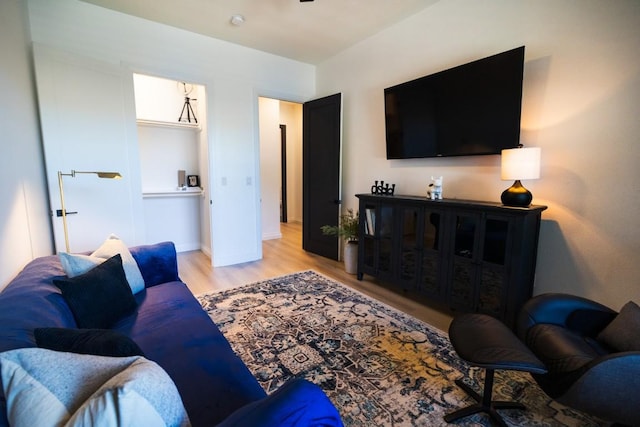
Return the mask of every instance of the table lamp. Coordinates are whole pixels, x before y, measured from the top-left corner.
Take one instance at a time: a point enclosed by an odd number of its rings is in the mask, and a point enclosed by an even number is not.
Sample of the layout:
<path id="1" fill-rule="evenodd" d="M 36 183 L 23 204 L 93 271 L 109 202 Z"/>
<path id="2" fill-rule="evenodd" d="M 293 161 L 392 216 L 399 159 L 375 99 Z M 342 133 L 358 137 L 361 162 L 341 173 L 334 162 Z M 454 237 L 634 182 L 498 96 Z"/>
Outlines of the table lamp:
<path id="1" fill-rule="evenodd" d="M 70 253 L 70 247 L 68 233 L 67 218 L 66 220 L 67 213 L 65 205 L 63 186 L 63 176 L 69 176 L 73 178 L 78 174 L 96 174 L 99 178 L 114 179 L 118 179 L 122 178 L 121 174 L 117 172 L 88 171 L 78 171 L 72 170 L 71 173 L 63 173 L 58 170 L 58 180 L 61 205 L 61 209 L 58 213 L 58 216 L 61 216 L 63 221 L 64 234 L 66 251 Z"/>
<path id="2" fill-rule="evenodd" d="M 540 157 L 541 149 L 538 147 L 522 148 L 522 145 L 518 148 L 501 150 L 501 180 L 515 180 L 514 184 L 503 192 L 501 196 L 502 203 L 506 206 L 523 207 L 527 207 L 531 204 L 532 198 L 532 193 L 521 185 L 521 180 L 536 179 L 540 178 Z"/>

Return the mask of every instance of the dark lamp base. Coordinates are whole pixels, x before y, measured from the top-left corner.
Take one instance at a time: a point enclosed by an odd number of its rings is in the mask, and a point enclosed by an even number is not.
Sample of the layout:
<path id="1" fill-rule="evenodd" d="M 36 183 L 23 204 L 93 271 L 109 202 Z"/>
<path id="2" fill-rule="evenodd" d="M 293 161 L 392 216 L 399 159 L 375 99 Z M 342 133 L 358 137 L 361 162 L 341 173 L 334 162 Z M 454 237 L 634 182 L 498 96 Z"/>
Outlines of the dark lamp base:
<path id="1" fill-rule="evenodd" d="M 507 189 L 502 193 L 501 198 L 502 203 L 506 206 L 521 207 L 526 207 L 530 206 L 532 199 L 532 193 L 522 186 L 520 180 L 516 180 L 512 186 Z"/>

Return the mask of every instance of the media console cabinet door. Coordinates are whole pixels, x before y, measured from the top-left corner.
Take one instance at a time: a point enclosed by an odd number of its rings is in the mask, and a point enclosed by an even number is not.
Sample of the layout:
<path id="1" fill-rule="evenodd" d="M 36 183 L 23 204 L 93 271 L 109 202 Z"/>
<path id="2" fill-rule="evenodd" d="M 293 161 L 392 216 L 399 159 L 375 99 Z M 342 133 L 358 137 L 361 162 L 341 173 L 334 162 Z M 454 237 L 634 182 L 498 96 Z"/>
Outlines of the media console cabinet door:
<path id="1" fill-rule="evenodd" d="M 79 174 L 74 177 L 63 176 L 64 197 L 67 212 L 78 212 L 67 217 L 70 248 L 72 252 L 88 251 L 97 248 L 112 232 L 130 245 L 141 244 L 144 237 L 139 158 L 137 144 L 133 81 L 133 73 L 119 66 L 36 45 L 34 51 L 37 90 L 43 138 L 45 160 L 56 251 L 65 251 L 65 246 L 62 219 L 55 214 L 61 205 L 57 171 L 70 174 L 72 170 L 119 172 L 123 179 L 102 179 L 94 174 Z"/>

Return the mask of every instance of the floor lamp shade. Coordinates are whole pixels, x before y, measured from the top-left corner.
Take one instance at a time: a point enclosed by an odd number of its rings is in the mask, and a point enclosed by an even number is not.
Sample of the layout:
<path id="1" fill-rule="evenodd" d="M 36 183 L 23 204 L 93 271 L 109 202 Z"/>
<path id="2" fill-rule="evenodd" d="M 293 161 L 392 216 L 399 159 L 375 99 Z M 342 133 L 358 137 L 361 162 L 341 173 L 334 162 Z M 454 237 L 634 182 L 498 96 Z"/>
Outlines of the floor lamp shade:
<path id="1" fill-rule="evenodd" d="M 66 251 L 70 253 L 70 246 L 68 234 L 67 213 L 65 205 L 63 178 L 66 176 L 74 178 L 79 174 L 91 174 L 96 175 L 100 178 L 111 179 L 118 179 L 122 178 L 121 174 L 118 172 L 90 171 L 80 171 L 72 170 L 71 173 L 64 173 L 58 170 L 58 179 L 61 208 L 58 215 L 62 217 Z"/>
<path id="2" fill-rule="evenodd" d="M 514 180 L 514 184 L 503 192 L 501 196 L 502 203 L 507 206 L 526 207 L 530 205 L 532 200 L 532 193 L 521 185 L 521 180 L 536 179 L 540 178 L 540 163 L 541 151 L 539 147 L 532 147 L 528 148 L 518 148 L 502 150 L 501 157 L 501 180 Z"/>

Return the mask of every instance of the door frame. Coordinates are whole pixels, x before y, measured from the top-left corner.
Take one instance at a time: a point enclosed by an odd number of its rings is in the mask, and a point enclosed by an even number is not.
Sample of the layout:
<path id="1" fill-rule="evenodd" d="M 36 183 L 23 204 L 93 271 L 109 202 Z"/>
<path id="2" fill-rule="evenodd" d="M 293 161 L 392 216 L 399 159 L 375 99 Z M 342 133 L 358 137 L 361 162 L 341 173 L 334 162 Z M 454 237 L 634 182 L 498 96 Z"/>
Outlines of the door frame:
<path id="1" fill-rule="evenodd" d="M 281 223 L 288 223 L 288 218 L 287 191 L 287 139 L 286 134 L 287 128 L 286 124 L 280 124 L 279 126 L 280 130 L 281 152 L 281 215 L 280 219 Z"/>

